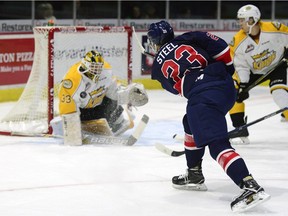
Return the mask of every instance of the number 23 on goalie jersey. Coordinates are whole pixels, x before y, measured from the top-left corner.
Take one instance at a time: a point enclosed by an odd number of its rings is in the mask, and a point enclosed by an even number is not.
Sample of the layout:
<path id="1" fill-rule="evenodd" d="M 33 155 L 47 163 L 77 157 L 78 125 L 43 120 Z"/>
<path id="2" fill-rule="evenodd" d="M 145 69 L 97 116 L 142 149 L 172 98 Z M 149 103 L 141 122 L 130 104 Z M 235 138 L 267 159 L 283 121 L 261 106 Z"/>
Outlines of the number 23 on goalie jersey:
<path id="1" fill-rule="evenodd" d="M 198 76 L 201 69 L 204 69 L 208 64 L 219 61 L 224 63 L 231 74 L 234 74 L 234 69 L 230 55 L 230 50 L 228 44 L 220 38 L 207 32 L 196 32 L 187 32 L 175 38 L 161 48 L 155 58 L 152 68 L 152 73 L 151 78 L 159 81 L 164 89 L 174 94 L 182 94 L 183 90 L 182 81 L 187 73 L 195 73 L 195 76 L 193 82 L 197 82 L 197 79 L 201 79 L 201 75 Z"/>
<path id="2" fill-rule="evenodd" d="M 72 113 L 77 112 L 81 108 L 92 108 L 97 106 L 101 104 L 104 97 L 107 93 L 109 87 L 113 82 L 111 66 L 106 62 L 104 64 L 103 71 L 100 76 L 96 83 L 88 78 L 83 74 L 79 72 L 79 68 L 80 62 L 78 62 L 71 67 L 64 77 L 60 85 L 59 94 L 59 109 L 60 115 Z"/>

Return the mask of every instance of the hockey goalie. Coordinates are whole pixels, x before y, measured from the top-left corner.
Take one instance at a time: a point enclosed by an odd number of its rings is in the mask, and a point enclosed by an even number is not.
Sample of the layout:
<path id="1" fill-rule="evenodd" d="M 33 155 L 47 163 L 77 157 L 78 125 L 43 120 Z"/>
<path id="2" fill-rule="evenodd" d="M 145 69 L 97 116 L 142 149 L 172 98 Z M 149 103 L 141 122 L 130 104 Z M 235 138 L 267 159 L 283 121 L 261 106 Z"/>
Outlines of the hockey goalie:
<path id="1" fill-rule="evenodd" d="M 82 145 L 82 140 L 85 133 L 97 135 L 119 136 L 129 129 L 134 128 L 134 116 L 129 109 L 124 109 L 124 105 L 129 104 L 136 107 L 145 105 L 148 101 L 148 96 L 143 85 L 137 83 L 133 83 L 126 86 L 120 85 L 113 76 L 111 66 L 106 62 L 101 54 L 94 49 L 85 54 L 84 58 L 72 66 L 65 75 L 60 85 L 59 92 L 59 108 L 60 116 L 52 120 L 51 123 L 53 130 L 53 134 L 59 135 L 63 135 L 64 139 L 64 145 Z"/>

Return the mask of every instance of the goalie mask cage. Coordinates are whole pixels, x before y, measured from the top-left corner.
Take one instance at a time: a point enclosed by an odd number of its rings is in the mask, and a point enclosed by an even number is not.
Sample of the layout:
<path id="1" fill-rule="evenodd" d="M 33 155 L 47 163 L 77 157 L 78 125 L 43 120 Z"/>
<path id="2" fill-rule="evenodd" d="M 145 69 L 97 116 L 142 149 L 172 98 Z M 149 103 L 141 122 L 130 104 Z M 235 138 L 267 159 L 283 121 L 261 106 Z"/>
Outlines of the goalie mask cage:
<path id="1" fill-rule="evenodd" d="M 63 27 L 56 26 L 54 27 L 37 27 L 33 28 L 35 43 L 35 49 L 32 69 L 27 83 L 21 96 L 14 106 L 5 117 L 0 120 L 0 134 L 9 135 L 17 135 L 36 136 L 46 134 L 52 134 L 52 129 L 50 126 L 50 122 L 54 117 L 58 115 L 58 86 L 65 74 L 71 66 L 82 59 L 87 52 L 93 49 L 99 51 L 107 62 L 112 66 L 113 74 L 120 80 L 130 84 L 132 77 L 132 29 L 129 27 L 99 27 L 94 26 L 84 27 L 69 26 Z"/>

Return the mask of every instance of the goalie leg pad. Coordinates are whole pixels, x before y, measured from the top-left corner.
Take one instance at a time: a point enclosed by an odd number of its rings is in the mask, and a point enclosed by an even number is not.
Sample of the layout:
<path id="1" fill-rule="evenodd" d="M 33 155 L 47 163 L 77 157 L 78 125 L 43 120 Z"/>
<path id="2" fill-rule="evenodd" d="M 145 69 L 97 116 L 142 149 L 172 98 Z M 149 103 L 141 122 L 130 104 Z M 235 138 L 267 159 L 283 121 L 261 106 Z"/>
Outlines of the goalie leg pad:
<path id="1" fill-rule="evenodd" d="M 63 135 L 64 141 L 64 145 L 68 145 L 75 146 L 82 145 L 82 139 L 81 126 L 80 117 L 78 113 L 77 112 L 69 114 L 63 115 L 62 114 L 63 124 L 63 130 L 64 134 Z"/>
<path id="2" fill-rule="evenodd" d="M 99 135 L 103 135 L 112 136 L 113 134 L 106 119 L 104 118 L 100 118 L 102 119 L 98 119 L 86 121 L 82 121 L 81 126 L 82 126 L 82 130 L 88 132 Z"/>
<path id="3" fill-rule="evenodd" d="M 50 124 L 53 130 L 53 135 L 58 136 L 63 136 L 63 127 L 62 118 L 59 116 L 58 116 L 54 118 L 50 121 Z"/>

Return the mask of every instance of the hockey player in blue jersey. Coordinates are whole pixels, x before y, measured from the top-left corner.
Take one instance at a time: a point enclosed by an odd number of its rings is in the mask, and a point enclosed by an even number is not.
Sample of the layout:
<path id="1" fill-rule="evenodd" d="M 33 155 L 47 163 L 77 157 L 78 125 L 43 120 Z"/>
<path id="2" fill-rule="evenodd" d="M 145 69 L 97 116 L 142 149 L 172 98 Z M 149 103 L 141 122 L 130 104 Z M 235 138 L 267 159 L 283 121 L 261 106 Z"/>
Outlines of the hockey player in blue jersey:
<path id="1" fill-rule="evenodd" d="M 202 159 L 204 155 L 205 148 L 208 147 L 211 157 L 216 160 L 236 185 L 244 191 L 232 201 L 231 205 L 232 211 L 239 212 L 244 211 L 253 207 L 268 199 L 270 197 L 261 186 L 259 186 L 250 173 L 244 161 L 231 145 L 229 141 L 226 121 L 225 116 L 233 105 L 236 99 L 236 94 L 232 78 L 234 72 L 234 68 L 230 54 L 229 46 L 224 40 L 207 32 L 188 32 L 174 38 L 174 33 L 173 29 L 168 22 L 162 21 L 150 24 L 147 34 L 149 46 L 155 51 L 156 55 L 153 64 L 151 78 L 159 81 L 164 89 L 174 94 L 182 96 L 187 99 L 186 113 L 183 118 L 183 123 L 185 135 L 184 145 L 187 164 L 188 168 L 186 174 L 172 177 L 172 186 L 178 189 L 195 190 L 207 190 L 205 183 L 205 179 L 202 172 Z"/>

